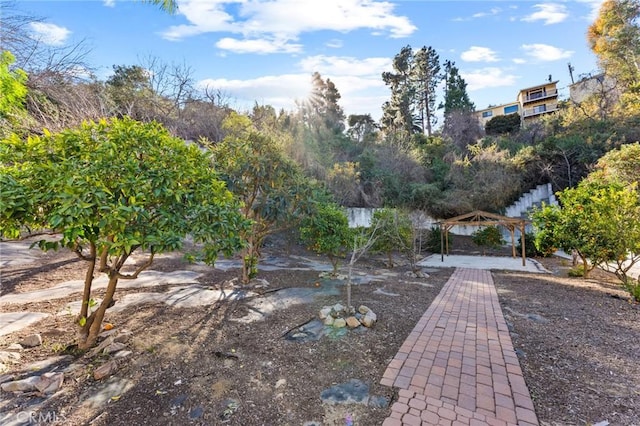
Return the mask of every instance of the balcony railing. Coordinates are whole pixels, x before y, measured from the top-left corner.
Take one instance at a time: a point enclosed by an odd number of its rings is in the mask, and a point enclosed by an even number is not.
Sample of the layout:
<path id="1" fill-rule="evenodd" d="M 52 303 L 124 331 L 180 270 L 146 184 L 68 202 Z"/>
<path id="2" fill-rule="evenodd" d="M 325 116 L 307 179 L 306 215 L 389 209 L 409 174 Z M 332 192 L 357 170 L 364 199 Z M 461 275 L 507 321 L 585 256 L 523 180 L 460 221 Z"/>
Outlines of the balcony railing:
<path id="1" fill-rule="evenodd" d="M 548 103 L 550 104 L 545 104 L 528 109 L 523 109 L 523 117 L 526 118 L 547 113 L 556 111 L 558 108 L 558 103 Z"/>
<path id="2" fill-rule="evenodd" d="M 535 93 L 525 96 L 523 102 L 529 102 L 538 101 L 546 98 L 557 97 L 558 93 L 557 89 L 552 89 L 544 92 L 539 92 Z"/>

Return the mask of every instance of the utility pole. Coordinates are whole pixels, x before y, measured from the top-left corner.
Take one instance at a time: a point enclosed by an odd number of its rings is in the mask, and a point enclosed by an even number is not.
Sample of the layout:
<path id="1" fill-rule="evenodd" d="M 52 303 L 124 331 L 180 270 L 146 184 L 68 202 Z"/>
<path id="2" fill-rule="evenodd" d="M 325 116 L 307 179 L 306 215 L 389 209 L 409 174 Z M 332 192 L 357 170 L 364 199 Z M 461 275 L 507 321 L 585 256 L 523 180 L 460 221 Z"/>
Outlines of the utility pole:
<path id="1" fill-rule="evenodd" d="M 570 77 L 573 85 L 575 83 L 573 75 L 573 71 L 576 69 L 571 65 L 570 61 L 568 64 L 568 70 L 569 68 Z"/>

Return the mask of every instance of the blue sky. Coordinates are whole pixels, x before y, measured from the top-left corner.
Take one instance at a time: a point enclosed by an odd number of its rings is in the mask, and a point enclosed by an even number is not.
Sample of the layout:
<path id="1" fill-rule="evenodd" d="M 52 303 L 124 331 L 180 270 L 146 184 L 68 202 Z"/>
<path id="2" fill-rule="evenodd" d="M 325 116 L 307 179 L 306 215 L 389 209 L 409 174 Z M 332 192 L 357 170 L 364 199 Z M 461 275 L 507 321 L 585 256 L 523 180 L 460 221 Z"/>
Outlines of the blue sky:
<path id="1" fill-rule="evenodd" d="M 379 120 L 382 102 L 389 100 L 389 90 L 381 79 L 381 72 L 391 70 L 391 61 L 403 46 L 409 45 L 416 50 L 423 46 L 435 47 L 441 59 L 454 61 L 468 85 L 468 92 L 477 109 L 514 101 L 519 89 L 543 83 L 551 75 L 553 80 L 559 80 L 560 95 L 566 97 L 571 83 L 568 62 L 574 67 L 574 78 L 597 71 L 596 58 L 588 48 L 586 32 L 603 0 L 557 1 L 447 1 L 413 0 L 408 1 L 344 0 L 178 0 L 178 14 L 170 15 L 151 5 L 129 0 L 57 1 L 36 1 L 18 0 L 16 8 L 44 19 L 28 28 L 44 43 L 59 46 L 83 40 L 90 49 L 87 60 L 102 80 L 111 74 L 112 66 L 142 64 L 146 58 L 154 57 L 168 64 L 185 64 L 193 69 L 193 76 L 199 84 L 223 92 L 232 107 L 243 110 L 256 102 L 290 110 L 309 93 L 312 72 L 316 71 L 335 83 L 342 96 L 341 103 L 347 115 L 368 113 Z"/>

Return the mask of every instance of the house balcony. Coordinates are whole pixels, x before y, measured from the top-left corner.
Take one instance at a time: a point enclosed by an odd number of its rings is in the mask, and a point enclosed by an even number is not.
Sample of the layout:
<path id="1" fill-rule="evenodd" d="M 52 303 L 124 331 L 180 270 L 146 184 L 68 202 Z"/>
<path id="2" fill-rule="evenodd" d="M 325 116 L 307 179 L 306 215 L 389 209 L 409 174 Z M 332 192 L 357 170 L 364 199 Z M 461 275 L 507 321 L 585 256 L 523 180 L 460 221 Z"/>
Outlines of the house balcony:
<path id="1" fill-rule="evenodd" d="M 557 98 L 558 94 L 557 89 L 551 89 L 546 91 L 542 92 L 533 93 L 529 95 L 523 97 L 522 103 L 525 104 L 531 102 L 537 102 L 545 99 L 552 98 Z"/>
<path id="2" fill-rule="evenodd" d="M 536 106 L 535 108 L 524 109 L 522 115 L 524 119 L 529 118 L 540 115 L 556 111 L 558 107 L 557 102 L 551 103 Z"/>

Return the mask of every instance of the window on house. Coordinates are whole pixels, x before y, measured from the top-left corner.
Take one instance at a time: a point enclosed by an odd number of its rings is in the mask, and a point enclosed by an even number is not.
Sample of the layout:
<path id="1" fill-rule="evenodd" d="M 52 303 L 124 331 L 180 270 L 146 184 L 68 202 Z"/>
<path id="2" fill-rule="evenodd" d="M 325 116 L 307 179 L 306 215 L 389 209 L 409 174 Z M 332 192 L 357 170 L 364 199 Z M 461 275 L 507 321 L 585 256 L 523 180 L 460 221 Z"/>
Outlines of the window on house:
<path id="1" fill-rule="evenodd" d="M 482 112 L 482 118 L 487 118 L 492 116 L 492 111 L 486 111 Z"/>
<path id="2" fill-rule="evenodd" d="M 541 113 L 546 111 L 546 104 L 542 104 L 544 105 L 541 105 L 533 107 L 533 113 Z"/>
<path id="3" fill-rule="evenodd" d="M 544 89 L 537 89 L 529 92 L 528 93 L 527 99 L 530 100 L 541 98 L 545 95 Z"/>
<path id="4" fill-rule="evenodd" d="M 518 112 L 518 105 L 513 105 L 505 107 L 504 108 L 504 113 L 505 115 Z"/>

